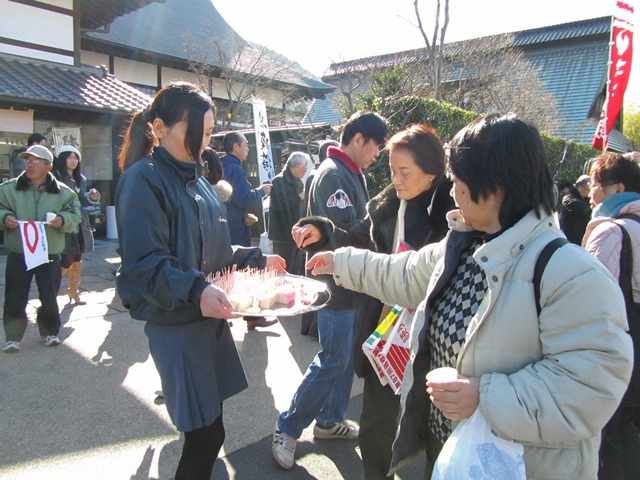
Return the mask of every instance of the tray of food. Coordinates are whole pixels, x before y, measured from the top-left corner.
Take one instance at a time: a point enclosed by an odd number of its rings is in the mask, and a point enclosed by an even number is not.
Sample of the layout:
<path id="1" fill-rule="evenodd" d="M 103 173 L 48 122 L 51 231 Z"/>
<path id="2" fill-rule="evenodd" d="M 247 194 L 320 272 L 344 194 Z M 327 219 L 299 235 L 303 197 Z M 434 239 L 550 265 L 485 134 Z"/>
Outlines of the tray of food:
<path id="1" fill-rule="evenodd" d="M 224 290 L 233 308 L 233 314 L 239 316 L 294 316 L 321 309 L 328 304 L 331 298 L 331 294 L 325 283 L 311 278 L 265 270 L 245 269 L 247 270 L 229 270 L 211 277 L 209 281 Z"/>

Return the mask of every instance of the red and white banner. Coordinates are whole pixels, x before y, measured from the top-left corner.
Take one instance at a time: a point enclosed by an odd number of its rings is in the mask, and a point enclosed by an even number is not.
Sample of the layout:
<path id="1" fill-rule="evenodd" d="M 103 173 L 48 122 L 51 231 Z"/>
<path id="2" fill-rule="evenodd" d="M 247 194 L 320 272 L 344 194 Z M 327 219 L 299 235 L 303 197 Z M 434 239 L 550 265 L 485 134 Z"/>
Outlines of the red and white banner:
<path id="1" fill-rule="evenodd" d="M 630 76 L 632 63 L 633 43 L 633 22 L 634 8 L 631 1 L 625 1 L 617 0 L 612 24 L 606 97 L 603 106 L 600 120 L 592 141 L 593 148 L 606 151 L 608 139 L 608 135 L 615 125 L 623 104 L 624 95 Z"/>
<path id="2" fill-rule="evenodd" d="M 27 271 L 49 262 L 48 247 L 45 225 L 47 225 L 43 222 L 29 221 L 18 221 L 18 227 L 21 238 L 26 267 Z"/>

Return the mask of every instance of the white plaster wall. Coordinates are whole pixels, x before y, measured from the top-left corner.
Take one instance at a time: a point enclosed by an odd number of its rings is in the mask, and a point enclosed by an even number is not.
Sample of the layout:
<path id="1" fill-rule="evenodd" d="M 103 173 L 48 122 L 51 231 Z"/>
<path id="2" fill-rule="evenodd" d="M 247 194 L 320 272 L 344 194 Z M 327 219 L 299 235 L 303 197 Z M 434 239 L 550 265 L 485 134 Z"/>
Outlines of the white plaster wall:
<path id="1" fill-rule="evenodd" d="M 261 99 L 264 100 L 267 106 L 275 108 L 282 108 L 283 93 L 275 89 L 266 87 L 264 88 L 258 88 L 256 92 L 256 96 Z M 224 80 L 219 78 L 213 78 L 213 97 L 229 100 L 226 86 Z M 232 95 L 232 100 L 238 99 L 238 93 L 241 87 L 237 82 L 232 82 L 232 88 L 236 93 Z"/>
<path id="2" fill-rule="evenodd" d="M 73 0 L 38 0 L 42 3 L 45 3 L 51 5 L 64 8 L 71 10 L 73 10 Z"/>
<path id="3" fill-rule="evenodd" d="M 21 111 L 14 110 L 0 109 L 0 131 L 15 133 L 33 133 L 33 110 Z"/>
<path id="4" fill-rule="evenodd" d="M 258 88 L 256 95 L 260 99 L 264 100 L 267 106 L 275 108 L 282 108 L 282 103 L 284 98 L 284 94 L 280 91 L 272 88 Z"/>
<path id="5" fill-rule="evenodd" d="M 70 65 L 74 65 L 74 57 L 37 50 L 0 43 L 0 52 L 37 59 Z"/>
<path id="6" fill-rule="evenodd" d="M 81 50 L 80 55 L 80 59 L 82 64 L 92 66 L 99 66 L 103 65 L 109 68 L 109 55 L 91 51 Z"/>
<path id="7" fill-rule="evenodd" d="M 181 70 L 176 69 L 168 67 L 162 67 L 161 79 L 162 81 L 162 87 L 172 82 L 179 81 L 184 81 L 193 83 L 199 86 L 199 77 L 195 73 L 187 71 Z"/>
<path id="8" fill-rule="evenodd" d="M 154 64 L 140 62 L 118 57 L 114 57 L 114 68 L 116 77 L 120 80 L 124 81 L 153 87 L 157 87 L 157 66 Z"/>
<path id="9" fill-rule="evenodd" d="M 69 15 L 49 11 L 27 5 L 11 2 L 7 0 L 0 0 L 0 12 L 2 12 L 2 21 L 0 21 L 0 36 L 36 44 L 74 51 L 74 40 L 73 17 Z"/>

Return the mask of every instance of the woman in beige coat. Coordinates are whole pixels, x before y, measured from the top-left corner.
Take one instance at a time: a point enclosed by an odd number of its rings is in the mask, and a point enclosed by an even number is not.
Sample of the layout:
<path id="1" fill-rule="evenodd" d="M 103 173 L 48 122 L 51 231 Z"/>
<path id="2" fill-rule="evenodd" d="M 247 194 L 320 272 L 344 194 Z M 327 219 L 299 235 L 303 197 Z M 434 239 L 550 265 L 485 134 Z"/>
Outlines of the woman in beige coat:
<path id="1" fill-rule="evenodd" d="M 460 131 L 451 143 L 448 166 L 454 184 L 452 194 L 459 209 L 448 214 L 451 231 L 443 241 L 414 252 L 386 255 L 350 248 L 315 255 L 307 266 L 316 273 L 333 273 L 337 284 L 381 299 L 385 303 L 417 308 L 411 331 L 412 352 L 401 391 L 401 417 L 394 444 L 392 471 L 425 448 L 431 464 L 457 421 L 470 417 L 478 408 L 496 435 L 523 445 L 528 480 L 590 480 L 596 478 L 600 432 L 617 407 L 630 378 L 633 353 L 626 322 L 624 301 L 620 290 L 601 264 L 575 245 L 565 245 L 555 251 L 546 266 L 539 285 L 539 300 L 534 292 L 534 268 L 543 249 L 563 235 L 552 223 L 553 189 L 538 131 L 514 116 L 491 116 L 479 119 Z M 459 379 L 447 383 L 429 384 L 424 379 L 429 370 L 444 366 L 457 368 Z"/>

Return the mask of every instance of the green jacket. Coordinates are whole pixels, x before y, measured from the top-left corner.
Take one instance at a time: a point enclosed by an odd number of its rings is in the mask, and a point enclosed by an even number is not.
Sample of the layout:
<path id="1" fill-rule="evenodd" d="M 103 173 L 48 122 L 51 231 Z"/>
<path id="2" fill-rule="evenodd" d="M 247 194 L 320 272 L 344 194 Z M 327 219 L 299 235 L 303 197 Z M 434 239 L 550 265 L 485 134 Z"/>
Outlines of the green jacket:
<path id="1" fill-rule="evenodd" d="M 8 215 L 13 215 L 20 221 L 34 220 L 39 221 L 45 221 L 47 212 L 55 213 L 62 217 L 64 222 L 62 228 L 58 230 L 47 226 L 46 229 L 49 254 L 53 255 L 62 253 L 65 246 L 65 233 L 76 233 L 81 220 L 81 207 L 78 197 L 69 187 L 58 181 L 50 173 L 42 189 L 38 190 L 32 186 L 26 176 L 23 174 L 18 177 L 7 181 L 0 185 L 0 230 L 5 230 L 4 239 L 5 247 L 11 252 L 22 253 L 22 244 L 17 230 L 8 230 L 3 222 Z"/>

